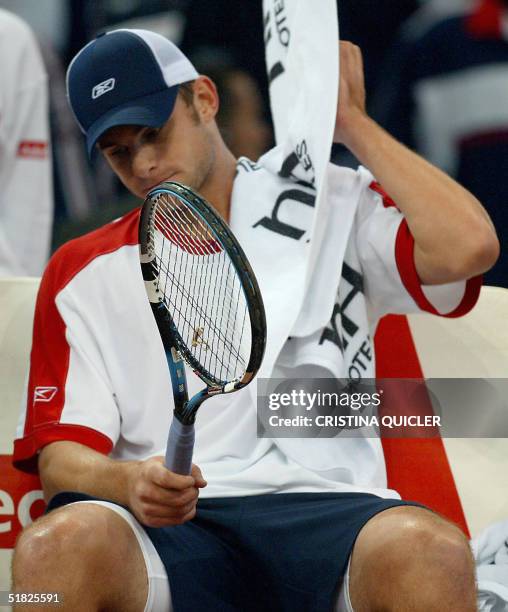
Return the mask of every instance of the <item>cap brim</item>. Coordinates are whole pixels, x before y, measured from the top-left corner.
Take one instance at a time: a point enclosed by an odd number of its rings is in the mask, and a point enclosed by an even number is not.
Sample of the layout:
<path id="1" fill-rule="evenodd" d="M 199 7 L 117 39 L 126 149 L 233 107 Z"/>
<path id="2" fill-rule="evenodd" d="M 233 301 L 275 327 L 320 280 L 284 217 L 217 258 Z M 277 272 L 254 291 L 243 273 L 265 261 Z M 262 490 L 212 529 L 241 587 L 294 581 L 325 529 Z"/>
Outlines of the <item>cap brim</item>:
<path id="1" fill-rule="evenodd" d="M 133 100 L 126 104 L 113 109 L 101 117 L 88 128 L 86 138 L 88 154 L 90 157 L 98 139 L 108 130 L 114 127 L 125 125 L 137 125 L 151 127 L 158 127 L 162 125 L 167 121 L 173 110 L 178 92 L 178 85 L 159 92 Z"/>

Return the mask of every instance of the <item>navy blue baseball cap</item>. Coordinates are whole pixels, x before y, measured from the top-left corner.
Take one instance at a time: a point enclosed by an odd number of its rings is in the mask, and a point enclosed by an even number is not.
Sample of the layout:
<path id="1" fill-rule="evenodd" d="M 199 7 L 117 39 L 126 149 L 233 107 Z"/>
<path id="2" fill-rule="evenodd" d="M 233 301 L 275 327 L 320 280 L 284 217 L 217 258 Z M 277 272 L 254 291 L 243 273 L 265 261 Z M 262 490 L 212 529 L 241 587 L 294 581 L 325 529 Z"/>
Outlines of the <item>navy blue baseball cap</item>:
<path id="1" fill-rule="evenodd" d="M 102 34 L 85 46 L 73 59 L 67 71 L 67 91 L 70 104 L 81 129 L 86 136 L 87 148 L 90 155 L 97 140 L 110 128 L 121 125 L 135 125 L 159 127 L 167 121 L 175 104 L 179 84 L 194 80 L 199 76 L 192 64 L 176 46 L 164 37 L 151 31 L 135 29 L 119 29 Z"/>

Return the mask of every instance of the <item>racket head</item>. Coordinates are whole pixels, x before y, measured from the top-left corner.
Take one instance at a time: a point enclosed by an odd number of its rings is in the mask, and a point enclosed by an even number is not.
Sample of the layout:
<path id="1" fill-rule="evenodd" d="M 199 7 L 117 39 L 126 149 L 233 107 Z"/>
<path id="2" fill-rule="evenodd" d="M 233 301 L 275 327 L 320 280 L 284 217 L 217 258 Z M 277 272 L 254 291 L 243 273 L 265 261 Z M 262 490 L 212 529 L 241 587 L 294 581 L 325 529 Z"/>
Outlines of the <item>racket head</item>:
<path id="1" fill-rule="evenodd" d="M 234 391 L 246 385 L 253 379 L 261 364 L 266 344 L 266 323 L 263 302 L 256 278 L 244 252 L 228 226 L 210 204 L 188 187 L 174 182 L 165 182 L 148 192 L 142 209 L 139 227 L 140 260 L 146 290 L 166 351 L 176 349 L 207 386 L 207 395 Z"/>

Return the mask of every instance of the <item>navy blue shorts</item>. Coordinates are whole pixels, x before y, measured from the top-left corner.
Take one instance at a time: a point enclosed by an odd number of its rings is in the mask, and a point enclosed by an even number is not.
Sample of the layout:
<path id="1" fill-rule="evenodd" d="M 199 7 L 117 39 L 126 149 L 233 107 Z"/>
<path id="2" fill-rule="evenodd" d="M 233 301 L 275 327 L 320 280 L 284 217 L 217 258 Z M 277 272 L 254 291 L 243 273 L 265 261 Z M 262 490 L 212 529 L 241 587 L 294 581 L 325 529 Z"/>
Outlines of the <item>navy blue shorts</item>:
<path id="1" fill-rule="evenodd" d="M 330 612 L 347 566 L 348 560 L 357 535 L 368 520 L 381 511 L 394 506 L 421 504 L 391 499 L 385 499 L 369 494 L 343 493 L 291 493 L 228 498 L 199 499 L 195 519 L 182 525 L 162 528 L 145 528 L 164 564 L 169 578 L 172 602 L 176 612 Z M 48 511 L 71 502 L 95 498 L 75 493 L 60 493 L 51 500 Z"/>

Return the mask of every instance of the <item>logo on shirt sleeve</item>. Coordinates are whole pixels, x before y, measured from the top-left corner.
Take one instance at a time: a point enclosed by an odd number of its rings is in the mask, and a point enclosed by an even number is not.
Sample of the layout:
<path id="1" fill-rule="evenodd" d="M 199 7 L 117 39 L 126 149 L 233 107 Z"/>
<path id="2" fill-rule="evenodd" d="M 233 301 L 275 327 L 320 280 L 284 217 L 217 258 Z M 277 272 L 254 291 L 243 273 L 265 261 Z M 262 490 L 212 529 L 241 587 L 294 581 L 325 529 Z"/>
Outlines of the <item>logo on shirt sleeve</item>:
<path id="1" fill-rule="evenodd" d="M 97 98 L 114 89 L 115 85 L 115 78 L 110 78 L 94 86 L 92 90 L 92 99 L 97 99 Z"/>
<path id="2" fill-rule="evenodd" d="M 48 386 L 39 386 L 34 389 L 33 403 L 40 402 L 50 402 L 54 397 L 58 391 L 58 387 Z"/>

